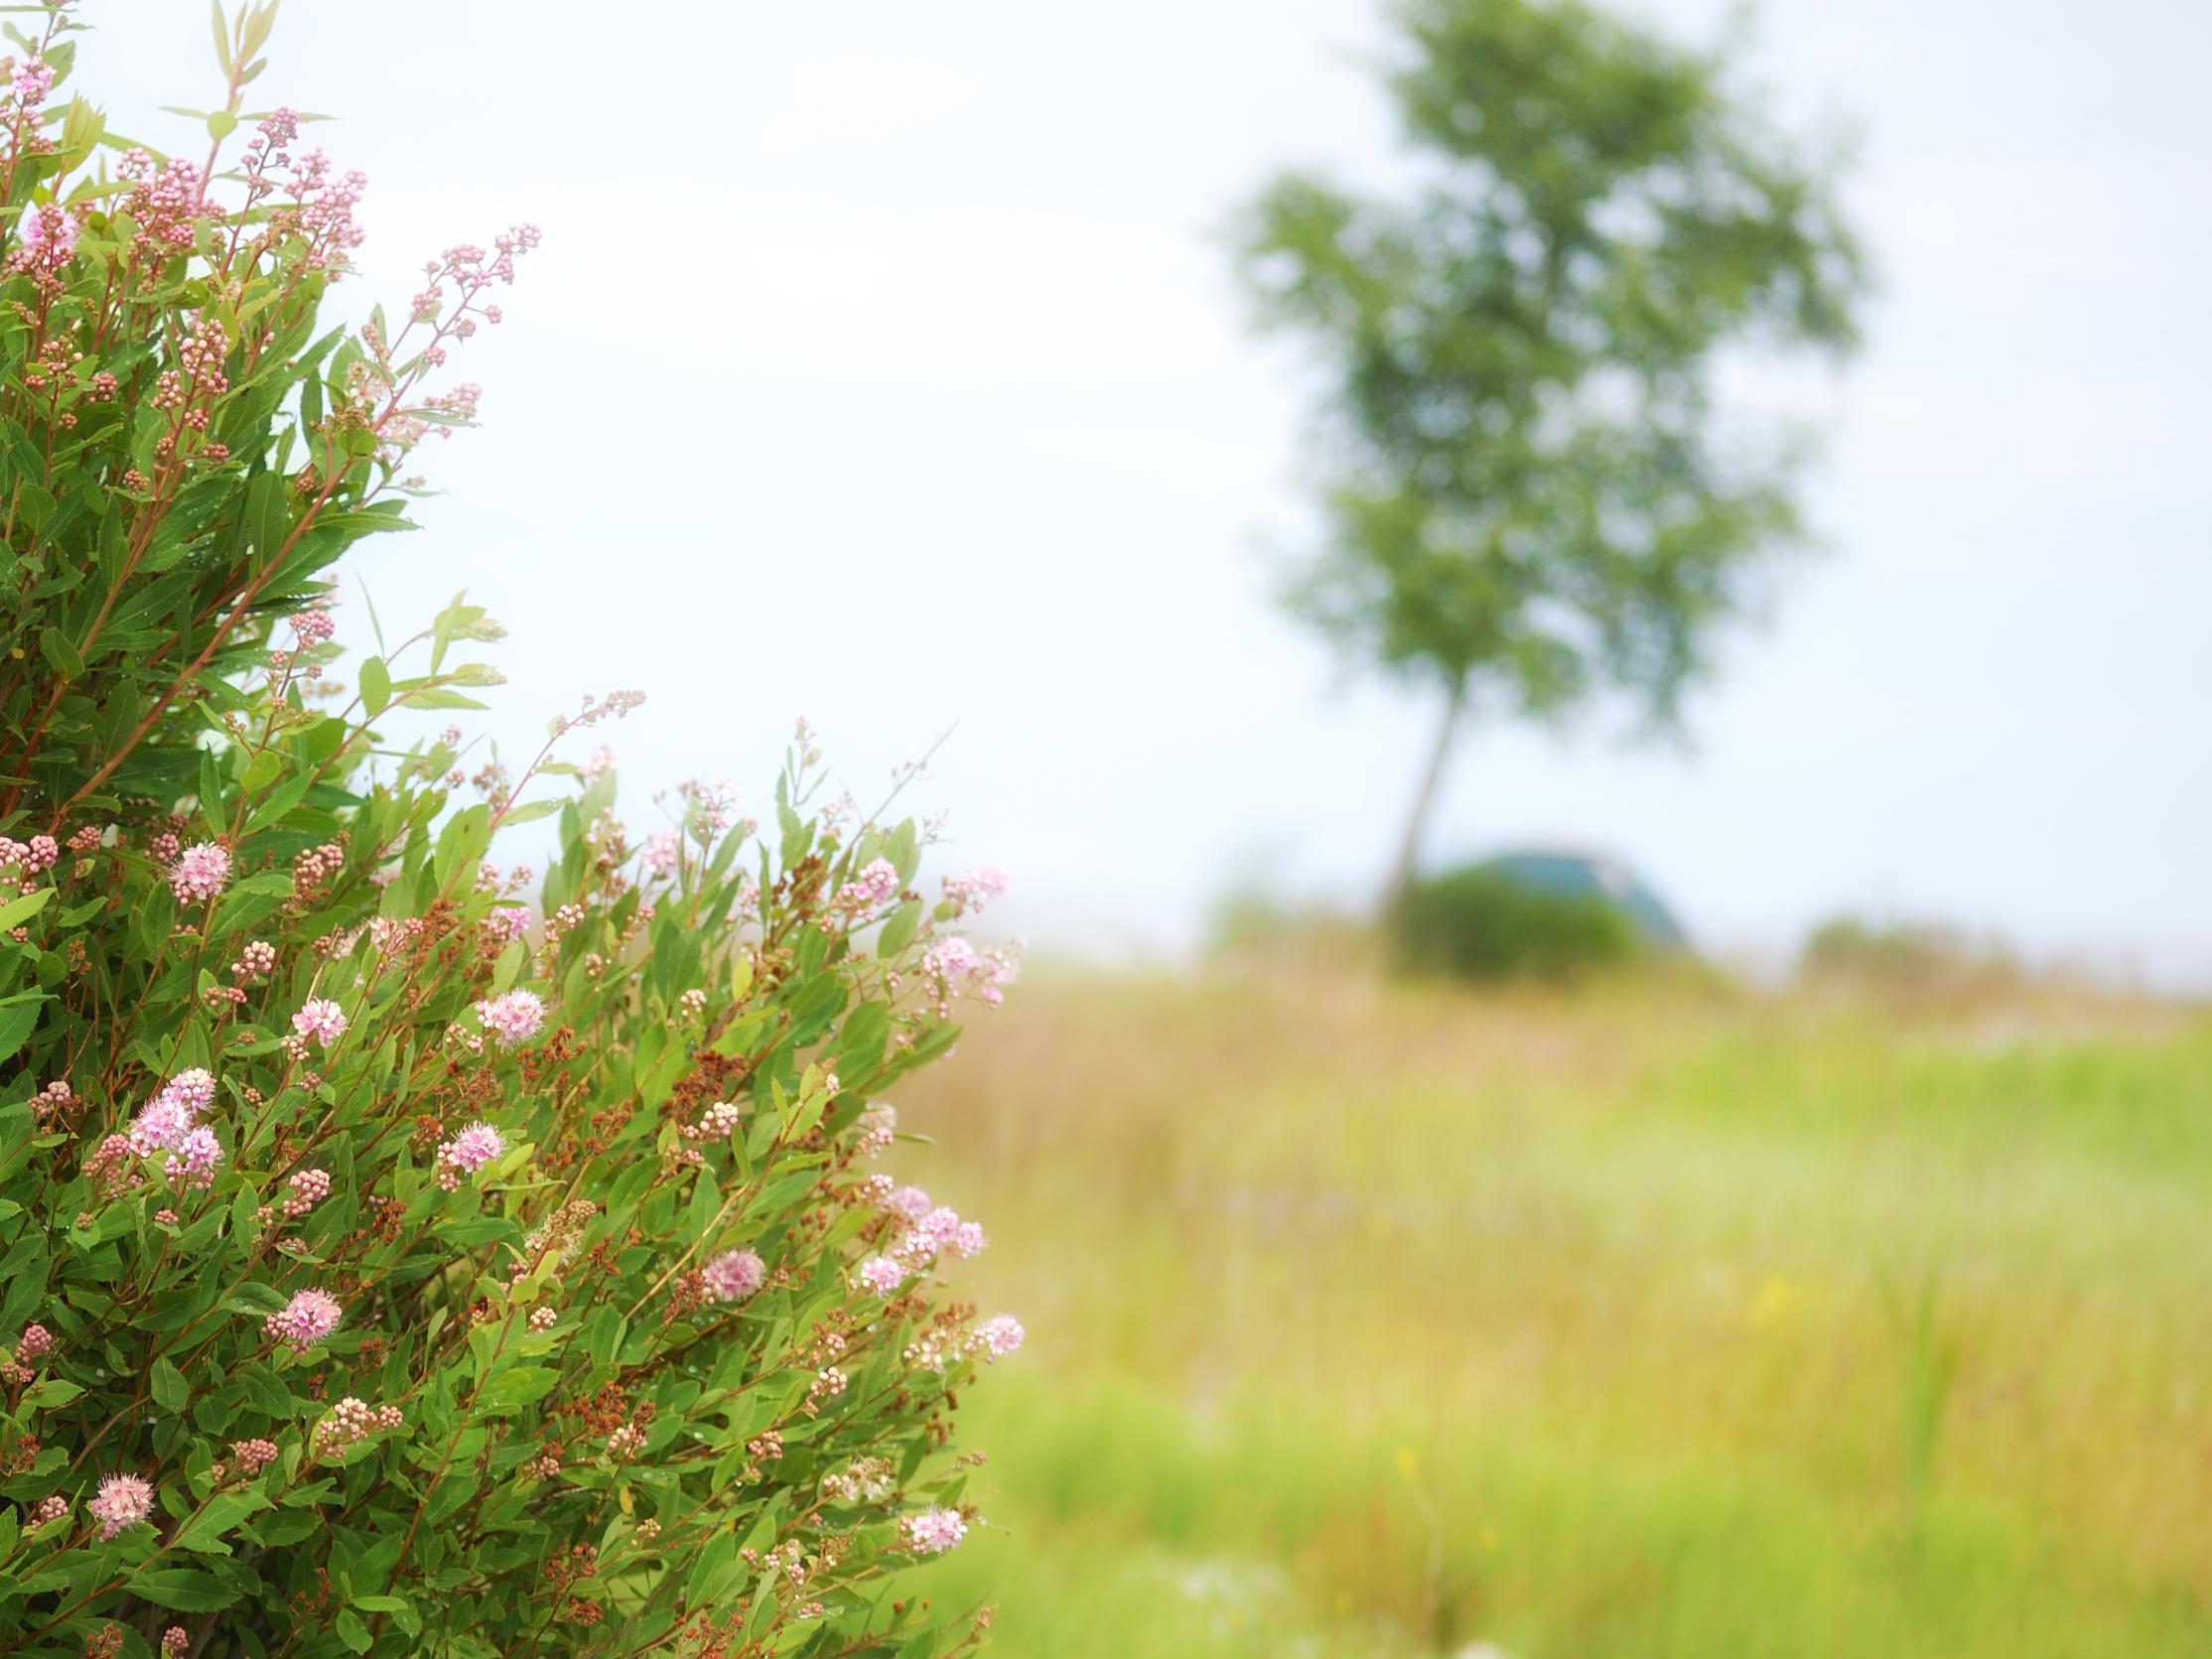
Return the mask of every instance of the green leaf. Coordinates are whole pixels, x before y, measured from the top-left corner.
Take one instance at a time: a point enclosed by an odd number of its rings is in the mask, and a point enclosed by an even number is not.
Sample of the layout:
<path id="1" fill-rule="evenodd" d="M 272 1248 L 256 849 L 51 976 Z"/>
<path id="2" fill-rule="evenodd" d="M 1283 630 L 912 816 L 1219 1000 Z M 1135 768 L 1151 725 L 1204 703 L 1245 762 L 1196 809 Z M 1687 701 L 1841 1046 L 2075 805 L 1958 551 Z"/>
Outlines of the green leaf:
<path id="1" fill-rule="evenodd" d="M 84 665 L 81 656 L 74 645 L 57 627 L 47 626 L 40 634 L 41 651 L 65 681 L 75 679 L 83 673 Z"/>
<path id="2" fill-rule="evenodd" d="M 0 906 L 0 930 L 11 929 L 21 925 L 42 910 L 55 895 L 56 889 L 48 887 L 28 895 L 21 896 Z"/>
<path id="3" fill-rule="evenodd" d="M 388 669 L 380 657 L 370 656 L 361 663 L 359 674 L 359 687 L 364 709 L 371 719 L 381 715 L 390 702 L 391 682 Z"/>
<path id="4" fill-rule="evenodd" d="M 222 1537 L 247 1517 L 273 1507 L 272 1500 L 258 1489 L 218 1492 L 178 1532 L 175 1542 L 177 1548 L 201 1553 L 226 1556 L 232 1553 Z"/>
<path id="5" fill-rule="evenodd" d="M 151 1369 L 151 1388 L 156 1402 L 166 1410 L 174 1413 L 183 1411 L 188 1403 L 191 1392 L 181 1372 L 168 1359 L 156 1358 Z"/>
<path id="6" fill-rule="evenodd" d="M 316 781 L 316 774 L 311 770 L 303 769 L 282 784 L 262 802 L 249 819 L 246 828 L 248 834 L 255 833 L 277 822 L 299 804 Z"/>
<path id="7" fill-rule="evenodd" d="M 919 899 L 907 899 L 884 923 L 877 940 L 876 951 L 878 957 L 888 959 L 899 955 L 911 940 L 921 919 L 921 905 Z"/>
<path id="8" fill-rule="evenodd" d="M 551 815 L 559 811 L 563 803 L 557 799 L 542 799 L 524 803 L 509 810 L 501 821 L 501 828 L 510 827 L 535 821 Z"/>
<path id="9" fill-rule="evenodd" d="M 132 1576 L 128 1587 L 131 1592 L 158 1605 L 185 1612 L 212 1611 L 231 1605 L 240 1593 L 209 1574 L 189 1569 L 169 1568 L 142 1572 Z"/>
<path id="10" fill-rule="evenodd" d="M 353 1597 L 353 1606 L 364 1611 L 389 1613 L 397 1625 L 409 1636 L 419 1635 L 422 1627 L 421 1619 L 412 1602 L 406 1597 L 390 1594 L 361 1594 Z"/>
<path id="11" fill-rule="evenodd" d="M 540 1400 L 555 1387 L 559 1380 L 559 1373 L 547 1367 L 517 1366 L 494 1377 L 484 1388 L 483 1398 L 485 1409 L 494 1415 L 505 1415 Z"/>
<path id="12" fill-rule="evenodd" d="M 45 999 L 41 997 L 27 997 L 21 1000 L 11 999 L 7 1004 L 0 1004 L 0 1060 L 12 1056 L 28 1039 L 37 1023 Z"/>

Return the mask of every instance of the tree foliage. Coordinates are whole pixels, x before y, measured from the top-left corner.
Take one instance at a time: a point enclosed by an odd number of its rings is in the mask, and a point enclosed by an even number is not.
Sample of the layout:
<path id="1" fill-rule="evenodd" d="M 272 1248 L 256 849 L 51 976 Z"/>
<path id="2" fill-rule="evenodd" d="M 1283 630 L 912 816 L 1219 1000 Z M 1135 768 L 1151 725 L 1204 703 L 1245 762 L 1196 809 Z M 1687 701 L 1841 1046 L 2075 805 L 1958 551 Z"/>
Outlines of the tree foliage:
<path id="1" fill-rule="evenodd" d="M 1292 606 L 1361 658 L 1441 691 L 1453 714 L 1465 703 L 1557 718 L 1613 688 L 1663 723 L 1675 717 L 1682 688 L 1706 665 L 1714 626 L 1742 609 L 1763 554 L 1798 537 L 1797 443 L 1726 430 L 1717 417 L 1715 375 L 1728 355 L 1752 348 L 1850 346 L 1862 261 L 1835 201 L 1831 171 L 1773 130 L 1734 88 L 1724 57 L 1686 50 L 1577 0 L 1407 0 L 1400 12 L 1403 51 L 1389 82 L 1414 160 L 1412 183 L 1399 197 L 1360 194 L 1303 174 L 1278 179 L 1251 207 L 1242 237 L 1243 264 L 1265 320 L 1311 340 L 1328 373 L 1327 546 L 1295 579 Z"/>

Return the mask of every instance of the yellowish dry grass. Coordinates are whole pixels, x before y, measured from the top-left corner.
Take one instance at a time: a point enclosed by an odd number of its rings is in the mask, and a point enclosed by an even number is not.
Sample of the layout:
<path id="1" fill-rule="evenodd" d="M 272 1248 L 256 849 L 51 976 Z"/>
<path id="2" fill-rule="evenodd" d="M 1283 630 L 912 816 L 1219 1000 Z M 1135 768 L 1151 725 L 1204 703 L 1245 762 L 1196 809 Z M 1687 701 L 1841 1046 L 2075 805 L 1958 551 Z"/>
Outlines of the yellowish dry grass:
<path id="1" fill-rule="evenodd" d="M 1482 998 L 1320 979 L 1178 980 L 1041 974 L 899 1106 L 939 1146 L 900 1149 L 898 1168 L 992 1226 L 978 1293 L 1026 1318 L 1032 1347 L 972 1395 L 970 1436 L 993 1448 L 994 1533 L 966 1548 L 939 1590 L 997 1585 L 1007 1650 L 1028 1655 L 1446 1652 L 1482 1637 L 1518 1655 L 2206 1654 L 2212 1632 L 2212 1021 L 2185 1011 L 2019 990 L 1921 1019 L 1839 999 L 1756 999 L 1688 987 Z"/>

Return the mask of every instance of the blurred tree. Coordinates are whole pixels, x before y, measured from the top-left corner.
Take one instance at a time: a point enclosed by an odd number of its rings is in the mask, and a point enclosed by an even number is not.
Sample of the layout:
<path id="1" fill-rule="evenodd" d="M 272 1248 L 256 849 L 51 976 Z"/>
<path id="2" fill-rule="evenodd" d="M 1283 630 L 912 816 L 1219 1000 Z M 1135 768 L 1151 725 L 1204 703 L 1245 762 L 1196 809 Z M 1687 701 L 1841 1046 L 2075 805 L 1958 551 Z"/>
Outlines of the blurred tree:
<path id="1" fill-rule="evenodd" d="M 1328 544 L 1291 583 L 1289 603 L 1356 656 L 1438 690 L 1446 707 L 1392 874 L 1391 897 L 1405 890 L 1451 747 L 1471 707 L 1561 720 L 1608 688 L 1627 694 L 1655 730 L 1674 726 L 1682 687 L 1705 666 L 1713 627 L 1744 608 L 1764 553 L 1802 538 L 1793 485 L 1806 446 L 1788 431 L 1761 445 L 1716 430 L 1712 381 L 1723 354 L 1738 347 L 1850 347 L 1862 260 L 1831 193 L 1832 166 L 1799 150 L 1732 89 L 1724 55 L 1690 52 L 1585 4 L 1519 0 L 1405 0 L 1398 21 L 1408 50 L 1390 80 L 1417 167 L 1401 199 L 1374 200 L 1300 174 L 1281 177 L 1249 208 L 1239 251 L 1264 321 L 1311 336 L 1329 370 Z"/>

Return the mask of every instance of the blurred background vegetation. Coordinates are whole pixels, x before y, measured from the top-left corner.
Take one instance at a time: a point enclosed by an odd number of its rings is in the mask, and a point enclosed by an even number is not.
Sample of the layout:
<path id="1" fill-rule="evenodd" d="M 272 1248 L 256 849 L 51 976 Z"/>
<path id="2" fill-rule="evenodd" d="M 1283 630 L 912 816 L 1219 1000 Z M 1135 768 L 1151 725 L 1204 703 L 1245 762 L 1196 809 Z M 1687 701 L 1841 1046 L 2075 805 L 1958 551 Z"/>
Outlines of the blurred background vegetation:
<path id="1" fill-rule="evenodd" d="M 1614 10 L 1551 0 L 1407 0 L 1389 79 L 1411 159 L 1396 196 L 1287 174 L 1249 205 L 1239 252 L 1262 319 L 1301 338 L 1317 367 L 1321 543 L 1285 573 L 1284 599 L 1361 667 L 1421 686 L 1443 712 L 1377 905 L 1300 903 L 1248 882 L 1220 901 L 1207 960 L 1176 974 L 1045 970 L 914 1099 L 942 1141 L 916 1161 L 955 1205 L 989 1205 L 1004 1249 L 981 1265 L 986 1302 L 1023 1309 L 1033 1347 L 973 1399 L 993 1525 L 931 1587 L 1002 1603 L 1001 1638 L 1021 1655 L 1446 1655 L 1458 1659 L 2006 1659 L 2212 1654 L 2212 1013 L 2019 959 L 2000 942 L 1913 917 L 1836 917 L 1780 972 L 1720 964 L 1613 853 L 1536 846 L 1442 870 L 1420 857 L 1441 777 L 1468 719 L 1627 718 L 1632 735 L 1669 734 L 1720 633 L 1768 598 L 1774 555 L 1803 542 L 1798 481 L 1810 434 L 1729 407 L 1723 370 L 1775 350 L 1837 354 L 1855 343 L 1864 258 L 1834 202 L 1834 164 L 1768 126 L 1726 53 L 1671 43 Z"/>
<path id="2" fill-rule="evenodd" d="M 1724 974 L 1611 967 L 1571 989 L 1533 979 L 1476 989 L 1362 971 L 1390 955 L 1340 920 L 1278 917 L 1264 951 L 1252 939 L 1195 976 L 1042 969 L 911 1103 L 943 1140 L 900 1161 L 952 1203 L 989 1203 L 999 1247 L 976 1264 L 982 1300 L 1023 1310 L 1033 1343 L 969 1399 L 990 1527 L 931 1578 L 927 1592 L 996 1600 L 1004 1650 L 1041 1659 L 1095 1655 L 1851 1656 L 2202 1655 L 2212 1623 L 2212 1020 L 2202 1011 L 2031 975 L 1911 930 L 1826 929 L 1790 983 L 1752 990 Z"/>

